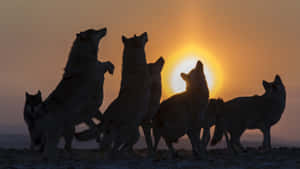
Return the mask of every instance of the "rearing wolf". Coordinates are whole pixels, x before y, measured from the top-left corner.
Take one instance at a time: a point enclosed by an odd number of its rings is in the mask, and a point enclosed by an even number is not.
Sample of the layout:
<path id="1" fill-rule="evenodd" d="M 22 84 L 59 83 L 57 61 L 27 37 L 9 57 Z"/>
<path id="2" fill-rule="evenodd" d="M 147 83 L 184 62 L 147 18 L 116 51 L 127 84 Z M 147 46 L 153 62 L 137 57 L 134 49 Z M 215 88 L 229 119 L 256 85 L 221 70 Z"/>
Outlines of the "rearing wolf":
<path id="1" fill-rule="evenodd" d="M 269 151 L 271 148 L 271 127 L 277 123 L 280 120 L 285 108 L 286 100 L 286 91 L 281 79 L 279 75 L 276 75 L 274 81 L 269 83 L 270 82 L 263 81 L 263 85 L 265 92 L 263 95 L 259 96 L 256 95 L 251 97 L 239 97 L 229 101 L 225 102 L 221 108 L 222 113 L 224 117 L 217 122 L 213 138 L 211 144 L 214 145 L 218 143 L 222 138 L 223 134 L 226 136 L 227 146 L 230 151 L 236 152 L 243 148 L 240 142 L 240 138 L 243 133 L 246 129 L 257 129 L 261 130 L 264 136 L 262 147 L 265 151 Z M 227 134 L 228 132 L 230 135 L 230 141 Z"/>
<path id="2" fill-rule="evenodd" d="M 40 120 L 35 121 L 34 128 L 34 133 L 41 133 L 46 136 L 46 142 L 44 154 L 50 160 L 55 157 L 56 149 L 60 136 L 64 133 L 73 133 L 73 129 L 76 124 L 89 120 L 98 112 L 99 98 L 99 87 L 103 79 L 99 78 L 99 73 L 103 73 L 103 66 L 97 59 L 99 41 L 106 35 L 106 28 L 98 30 L 90 29 L 86 31 L 78 33 L 73 45 L 68 59 L 63 78 L 55 89 L 41 105 L 35 116 Z"/>

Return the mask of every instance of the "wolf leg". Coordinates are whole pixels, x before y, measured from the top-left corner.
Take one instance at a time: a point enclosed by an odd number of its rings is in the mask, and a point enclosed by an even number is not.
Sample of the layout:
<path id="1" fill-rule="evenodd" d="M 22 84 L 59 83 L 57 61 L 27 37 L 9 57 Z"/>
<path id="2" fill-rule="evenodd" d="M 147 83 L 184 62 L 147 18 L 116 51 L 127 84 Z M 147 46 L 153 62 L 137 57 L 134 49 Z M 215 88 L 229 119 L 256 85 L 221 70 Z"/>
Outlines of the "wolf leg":
<path id="1" fill-rule="evenodd" d="M 224 133 L 226 141 L 227 146 L 227 150 L 228 149 L 230 153 L 233 153 L 231 142 L 231 138 L 230 140 L 228 134 L 226 131 Z"/>
<path id="2" fill-rule="evenodd" d="M 146 123 L 142 123 L 142 126 L 146 141 L 147 145 L 148 151 L 149 154 L 153 154 L 154 153 L 153 148 L 151 133 L 151 123 L 149 122 L 144 122 Z"/>
<path id="3" fill-rule="evenodd" d="M 153 151 L 155 152 L 157 150 L 158 146 L 161 136 L 158 128 L 154 127 L 153 128 L 154 143 L 154 146 Z"/>
<path id="4" fill-rule="evenodd" d="M 71 152 L 72 147 L 72 143 L 75 131 L 75 129 L 72 125 L 70 128 L 69 126 L 66 130 L 65 128 L 64 135 L 65 144 L 64 148 L 67 152 Z"/>
<path id="5" fill-rule="evenodd" d="M 170 141 L 165 138 L 164 139 L 166 144 L 171 154 L 171 158 L 174 159 L 178 158 L 179 157 L 177 152 L 175 150 L 171 141 Z"/>
<path id="6" fill-rule="evenodd" d="M 103 121 L 103 114 L 98 110 L 96 114 L 93 116 L 100 121 Z"/>
<path id="7" fill-rule="evenodd" d="M 192 148 L 193 154 L 195 157 L 199 156 L 199 145 L 200 145 L 198 141 L 197 143 L 197 134 L 196 136 L 195 132 L 190 129 L 187 131 L 187 134 L 192 145 Z"/>
<path id="8" fill-rule="evenodd" d="M 57 147 L 58 141 L 59 143 L 60 131 L 55 131 L 57 132 L 48 132 L 47 135 L 45 148 L 44 155 L 48 161 L 52 161 L 56 160 Z"/>
<path id="9" fill-rule="evenodd" d="M 209 128 L 204 128 L 203 132 L 202 141 L 203 148 L 206 152 L 206 149 L 210 139 L 210 132 Z"/>
<path id="10" fill-rule="evenodd" d="M 231 145 L 235 153 L 240 153 L 242 150 L 239 148 L 242 147 L 240 143 L 240 138 L 242 134 L 244 131 L 244 129 L 239 129 L 231 133 Z"/>
<path id="11" fill-rule="evenodd" d="M 271 140 L 270 131 L 270 127 L 265 127 L 262 131 L 264 136 L 262 148 L 263 148 L 263 151 L 270 151 L 271 149 Z"/>
<path id="12" fill-rule="evenodd" d="M 134 152 L 133 149 L 133 147 L 137 142 L 140 136 L 140 134 L 138 128 L 135 129 L 129 132 L 133 133 L 130 135 L 124 136 L 122 137 L 127 137 L 127 139 L 125 139 L 125 144 L 122 146 L 121 151 L 132 153 Z"/>

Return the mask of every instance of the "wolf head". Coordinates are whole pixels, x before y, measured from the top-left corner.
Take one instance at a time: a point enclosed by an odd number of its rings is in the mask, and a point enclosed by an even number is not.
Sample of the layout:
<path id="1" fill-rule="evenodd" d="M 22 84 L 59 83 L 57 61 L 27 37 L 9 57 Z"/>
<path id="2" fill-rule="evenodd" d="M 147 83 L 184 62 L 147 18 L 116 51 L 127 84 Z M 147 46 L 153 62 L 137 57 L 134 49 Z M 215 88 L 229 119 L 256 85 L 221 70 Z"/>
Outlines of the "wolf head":
<path id="1" fill-rule="evenodd" d="M 263 81 L 263 86 L 265 90 L 265 95 L 272 98 L 279 98 L 284 97 L 285 100 L 285 97 L 286 93 L 284 84 L 283 84 L 281 79 L 279 75 L 276 75 L 273 81 L 274 82 L 268 82 L 264 80 Z"/>
<path id="2" fill-rule="evenodd" d="M 127 38 L 124 36 L 122 36 L 122 41 L 126 49 L 127 48 L 144 48 L 146 43 L 147 43 L 148 39 L 147 32 L 145 32 L 141 35 L 139 36 L 133 35 L 135 36 L 131 38 Z"/>
<path id="3" fill-rule="evenodd" d="M 31 120 L 34 116 L 34 114 L 38 107 L 42 102 L 42 96 L 40 91 L 38 91 L 37 94 L 34 94 L 32 95 L 27 92 L 25 94 L 25 100 L 24 115 L 24 119 L 27 120 Z M 26 121 L 26 123 L 32 124 L 32 121 Z"/>
<path id="4" fill-rule="evenodd" d="M 207 83 L 206 78 L 204 74 L 203 67 L 203 63 L 202 65 L 201 61 L 198 61 L 195 68 L 192 70 L 187 74 L 183 73 L 181 73 L 181 76 L 186 83 L 186 88 L 187 92 L 189 90 L 201 89 L 202 91 L 203 89 L 208 91 Z"/>
<path id="5" fill-rule="evenodd" d="M 79 67 L 85 63 L 87 63 L 96 62 L 97 60 L 98 46 L 101 39 L 106 35 L 107 30 L 108 29 L 104 28 L 99 30 L 89 29 L 87 30 L 76 34 L 76 38 L 73 44 L 67 63 L 65 69 L 66 72 L 72 72 L 77 71 L 79 70 L 73 70 L 75 69 L 81 68 Z"/>
<path id="6" fill-rule="evenodd" d="M 155 63 L 152 63 L 148 64 L 149 71 L 151 76 L 152 84 L 153 85 L 160 85 L 161 87 L 161 72 L 165 62 L 163 58 L 164 57 L 160 57 Z"/>
<path id="7" fill-rule="evenodd" d="M 89 29 L 83 32 L 77 33 L 76 36 L 76 40 L 74 40 L 79 42 L 81 47 L 85 47 L 88 51 L 88 49 L 92 51 L 96 51 L 98 50 L 98 46 L 101 39 L 106 35 L 107 29 L 105 28 L 97 30 L 91 29 Z"/>

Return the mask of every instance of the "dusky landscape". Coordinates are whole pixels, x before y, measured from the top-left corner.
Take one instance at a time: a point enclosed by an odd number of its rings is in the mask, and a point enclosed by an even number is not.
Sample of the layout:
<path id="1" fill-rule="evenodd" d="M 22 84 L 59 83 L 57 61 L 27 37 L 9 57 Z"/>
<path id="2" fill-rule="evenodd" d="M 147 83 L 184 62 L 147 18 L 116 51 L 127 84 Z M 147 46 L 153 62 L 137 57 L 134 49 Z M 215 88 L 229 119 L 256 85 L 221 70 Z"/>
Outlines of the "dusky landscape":
<path id="1" fill-rule="evenodd" d="M 300 94 L 299 63 L 300 25 L 298 21 L 300 16 L 300 2 L 295 0 L 281 1 L 240 1 L 236 0 L 222 1 L 205 1 L 199 0 L 183 1 L 177 0 L 155 1 L 140 1 L 136 0 L 128 1 L 115 0 L 109 1 L 33 1 L 14 0 L 0 2 L 1 25 L 0 32 L 1 69 L 0 98 L 0 168 L 187 168 L 300 168 L 300 136 L 299 113 Z M 193 157 L 192 148 L 187 136 L 183 136 L 175 146 L 181 156 L 175 160 L 169 159 L 166 144 L 161 140 L 158 149 L 157 156 L 151 158 L 147 156 L 146 144 L 143 134 L 134 148 L 136 153 L 134 157 L 125 155 L 114 161 L 107 160 L 104 153 L 98 151 L 98 145 L 95 140 L 85 142 L 73 141 L 73 150 L 71 155 L 63 151 L 63 140 L 61 141 L 58 155 L 59 159 L 56 163 L 47 165 L 43 159 L 41 153 L 30 150 L 30 137 L 23 115 L 26 91 L 33 94 L 40 90 L 44 99 L 52 92 L 60 81 L 63 74 L 70 50 L 77 33 L 90 29 L 98 29 L 107 27 L 107 33 L 100 43 L 98 53 L 98 61 L 111 61 L 114 65 L 114 75 L 105 74 L 103 102 L 99 111 L 104 112 L 119 93 L 122 75 L 122 58 L 124 46 L 122 42 L 122 36 L 130 37 L 147 32 L 148 40 L 145 50 L 147 63 L 155 62 L 160 56 L 164 57 L 165 63 L 161 73 L 161 102 L 176 94 L 184 91 L 186 87 L 184 81 L 180 76 L 181 72 L 188 73 L 194 68 L 198 60 L 202 61 L 209 91 L 211 98 L 222 98 L 225 102 L 237 97 L 259 95 L 264 94 L 263 80 L 270 81 L 278 74 L 285 86 L 286 92 L 286 99 L 285 108 L 280 121 L 273 126 L 271 131 L 272 151 L 264 152 L 258 149 L 263 139 L 262 133 L 258 130 L 248 130 L 243 134 L 241 142 L 247 151 L 234 156 L 226 148 L 225 138 L 216 146 L 209 146 L 207 156 L 197 160 Z M 83 124 L 76 126 L 76 132 L 81 131 L 89 127 Z M 212 137 L 214 127 L 210 131 Z"/>

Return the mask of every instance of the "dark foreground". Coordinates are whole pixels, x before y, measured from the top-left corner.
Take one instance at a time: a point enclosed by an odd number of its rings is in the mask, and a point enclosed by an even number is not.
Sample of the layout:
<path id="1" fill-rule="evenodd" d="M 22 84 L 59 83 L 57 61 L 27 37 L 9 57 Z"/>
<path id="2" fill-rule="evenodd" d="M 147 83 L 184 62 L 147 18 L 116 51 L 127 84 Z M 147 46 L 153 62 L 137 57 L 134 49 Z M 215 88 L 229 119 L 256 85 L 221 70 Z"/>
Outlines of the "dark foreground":
<path id="1" fill-rule="evenodd" d="M 183 169 L 209 168 L 220 169 L 228 168 L 235 169 L 239 168 L 254 169 L 260 169 L 271 168 L 275 169 L 282 168 L 286 169 L 289 168 L 300 168 L 300 148 L 277 148 L 272 150 L 272 152 L 264 153 L 252 148 L 248 148 L 247 151 L 238 155 L 232 155 L 226 150 L 222 149 L 210 150 L 207 156 L 202 159 L 197 159 L 193 158 L 191 151 L 179 150 L 180 159 L 172 160 L 168 159 L 168 154 L 166 150 L 160 150 L 155 158 L 150 158 L 146 157 L 146 150 L 136 150 L 136 155 L 123 155 L 112 161 L 105 159 L 105 154 L 94 150 L 74 150 L 71 156 L 67 153 L 62 151 L 59 152 L 59 159 L 57 162 L 50 164 L 46 164 L 42 159 L 40 154 L 36 152 L 31 152 L 27 150 L 4 149 L 0 149 L 0 169 L 8 168 L 12 169 L 14 168 L 27 169 L 39 168 L 84 169 L 115 169 L 119 168 L 124 169 Z"/>

